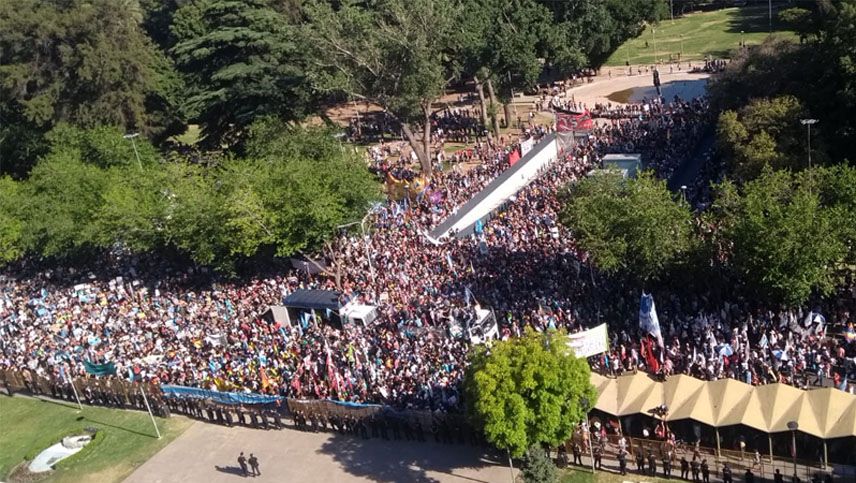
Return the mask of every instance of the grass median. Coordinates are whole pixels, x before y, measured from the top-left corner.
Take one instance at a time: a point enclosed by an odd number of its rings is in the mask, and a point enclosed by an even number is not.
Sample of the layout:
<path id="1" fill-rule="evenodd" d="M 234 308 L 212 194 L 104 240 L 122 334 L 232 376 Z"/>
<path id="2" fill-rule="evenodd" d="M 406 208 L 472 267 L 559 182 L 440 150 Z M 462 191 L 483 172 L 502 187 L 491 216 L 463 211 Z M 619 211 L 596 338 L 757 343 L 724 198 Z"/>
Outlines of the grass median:
<path id="1" fill-rule="evenodd" d="M 699 13 L 692 13 L 674 20 L 665 19 L 655 26 L 647 26 L 641 35 L 624 43 L 610 56 L 605 65 L 610 66 L 623 66 L 628 62 L 632 65 L 651 65 L 657 60 L 661 62 L 696 60 L 701 60 L 709 55 L 716 58 L 725 58 L 744 41 L 747 45 L 760 44 L 769 34 L 769 19 L 767 6 L 754 7 L 731 8 Z M 777 18 L 777 8 L 773 9 L 773 35 L 796 39 L 794 33 L 783 29 Z"/>
<path id="2" fill-rule="evenodd" d="M 86 406 L 80 412 L 75 404 L 19 396 L 9 397 L 0 395 L 0 476 L 4 481 L 17 465 L 68 435 L 82 432 L 83 428 L 97 428 L 100 434 L 93 442 L 78 453 L 57 464 L 57 469 L 50 474 L 47 481 L 102 482 L 121 481 L 135 469 L 188 428 L 193 422 L 185 417 L 174 417 L 167 419 L 156 418 L 162 437 L 157 440 L 149 415 L 140 411 L 110 409 Z"/>

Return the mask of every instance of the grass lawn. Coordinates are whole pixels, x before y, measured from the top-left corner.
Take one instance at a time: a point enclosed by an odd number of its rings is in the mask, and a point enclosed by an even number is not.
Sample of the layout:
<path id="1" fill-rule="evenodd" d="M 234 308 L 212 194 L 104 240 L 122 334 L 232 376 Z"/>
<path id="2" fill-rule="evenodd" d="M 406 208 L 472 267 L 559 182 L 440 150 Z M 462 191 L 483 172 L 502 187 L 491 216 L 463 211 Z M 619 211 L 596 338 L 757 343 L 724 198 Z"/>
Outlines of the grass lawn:
<path id="1" fill-rule="evenodd" d="M 199 125 L 193 124 L 188 124 L 186 132 L 173 138 L 178 142 L 183 144 L 192 145 L 198 142 L 200 138 L 201 134 L 201 129 Z"/>
<path id="2" fill-rule="evenodd" d="M 560 483 L 622 483 L 626 481 L 654 483 L 674 483 L 676 480 L 667 480 L 655 477 L 642 476 L 630 472 L 623 476 L 617 473 L 602 471 L 598 471 L 594 476 L 589 470 L 575 469 L 560 470 Z"/>
<path id="3" fill-rule="evenodd" d="M 0 479 L 5 480 L 14 467 L 27 456 L 31 458 L 47 447 L 57 442 L 64 436 L 87 427 L 97 427 L 102 434 L 79 453 L 58 464 L 58 469 L 51 473 L 49 481 L 100 482 L 121 481 L 140 465 L 189 427 L 193 421 L 183 417 L 173 417 L 169 419 L 156 418 L 162 437 L 157 440 L 148 413 L 137 411 L 127 411 L 85 406 L 82 412 L 78 412 L 76 406 L 60 402 L 47 401 L 26 397 L 0 395 Z"/>
<path id="4" fill-rule="evenodd" d="M 737 49 L 742 38 L 748 45 L 761 43 L 768 35 L 768 11 L 766 6 L 752 6 L 754 7 L 731 8 L 707 12 L 689 14 L 671 21 L 667 19 L 662 21 L 655 27 L 648 26 L 640 36 L 624 43 L 610 56 L 605 65 L 610 66 L 623 66 L 629 60 L 631 65 L 654 64 L 655 58 L 662 62 L 668 62 L 671 57 L 676 62 L 679 57 L 684 60 L 699 60 L 708 55 L 719 58 L 728 57 L 731 50 Z M 796 38 L 793 32 L 779 30 L 781 26 L 777 20 L 777 10 L 774 6 L 773 15 L 773 27 L 774 35 Z"/>

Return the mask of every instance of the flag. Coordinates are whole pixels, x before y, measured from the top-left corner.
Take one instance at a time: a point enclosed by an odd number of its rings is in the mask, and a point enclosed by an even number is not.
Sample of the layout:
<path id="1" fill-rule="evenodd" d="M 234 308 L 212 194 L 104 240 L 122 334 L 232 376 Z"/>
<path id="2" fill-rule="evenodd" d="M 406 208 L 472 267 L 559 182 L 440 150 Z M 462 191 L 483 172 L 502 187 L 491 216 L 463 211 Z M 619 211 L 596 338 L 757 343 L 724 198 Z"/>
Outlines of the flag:
<path id="1" fill-rule="evenodd" d="M 662 347 L 664 346 L 659 322 L 653 297 L 652 295 L 643 292 L 640 301 L 640 310 L 639 314 L 640 328 L 646 333 L 654 336 L 657 340 L 659 345 Z"/>
<path id="2" fill-rule="evenodd" d="M 98 376 L 102 376 L 116 374 L 116 369 L 114 363 L 110 362 L 103 364 L 96 364 L 89 361 L 84 360 L 83 362 L 86 372 L 92 375 Z"/>
<path id="3" fill-rule="evenodd" d="M 844 336 L 847 341 L 850 342 L 856 341 L 856 329 L 854 329 L 853 325 L 851 322 L 845 330 L 844 335 Z"/>
<path id="4" fill-rule="evenodd" d="M 723 344 L 719 349 L 719 355 L 723 357 L 730 357 L 734 353 L 733 349 L 730 344 Z"/>
<path id="5" fill-rule="evenodd" d="M 508 157 L 509 165 L 512 166 L 521 159 L 520 153 L 517 149 L 513 149 L 515 150 L 512 150 Z"/>
<path id="6" fill-rule="evenodd" d="M 260 366 L 259 371 L 262 388 L 263 390 L 268 388 L 271 384 L 267 375 L 266 371 L 261 367 Z"/>
<path id="7" fill-rule="evenodd" d="M 589 131 L 594 128 L 594 123 L 588 110 L 580 113 L 573 113 L 557 112 L 556 131 L 560 133 L 565 132 L 582 132 Z"/>

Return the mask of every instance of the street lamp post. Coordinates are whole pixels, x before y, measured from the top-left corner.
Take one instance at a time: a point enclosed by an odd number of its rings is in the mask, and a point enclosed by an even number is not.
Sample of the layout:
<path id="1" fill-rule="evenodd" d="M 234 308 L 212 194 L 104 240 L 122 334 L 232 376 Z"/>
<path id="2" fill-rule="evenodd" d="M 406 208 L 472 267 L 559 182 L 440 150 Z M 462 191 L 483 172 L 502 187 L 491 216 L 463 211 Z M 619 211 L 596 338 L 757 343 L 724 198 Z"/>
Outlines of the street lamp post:
<path id="1" fill-rule="evenodd" d="M 768 27 L 769 33 L 771 36 L 772 32 L 772 0 L 768 0 Z"/>
<path id="2" fill-rule="evenodd" d="M 801 119 L 800 122 L 803 126 L 804 124 L 807 128 L 807 139 L 808 161 L 808 168 L 811 169 L 811 126 L 819 122 L 819 119 Z"/>
<path id="3" fill-rule="evenodd" d="M 142 171 L 142 166 L 139 154 L 135 144 L 134 138 L 138 137 L 140 133 L 131 133 L 123 135 L 123 139 L 129 139 L 131 142 L 140 171 Z"/>
<path id="4" fill-rule="evenodd" d="M 799 122 L 807 127 L 807 143 L 809 186 L 809 193 L 811 193 L 812 187 L 813 177 L 811 169 L 812 165 L 811 156 L 811 126 L 819 122 L 819 120 L 810 118 L 808 119 L 801 119 Z"/>
<path id="5" fill-rule="evenodd" d="M 791 421 L 787 423 L 787 428 L 791 431 L 792 435 L 792 447 L 793 469 L 793 475 L 796 480 L 797 470 L 796 454 L 797 452 L 796 448 L 795 433 L 799 426 L 796 421 Z"/>

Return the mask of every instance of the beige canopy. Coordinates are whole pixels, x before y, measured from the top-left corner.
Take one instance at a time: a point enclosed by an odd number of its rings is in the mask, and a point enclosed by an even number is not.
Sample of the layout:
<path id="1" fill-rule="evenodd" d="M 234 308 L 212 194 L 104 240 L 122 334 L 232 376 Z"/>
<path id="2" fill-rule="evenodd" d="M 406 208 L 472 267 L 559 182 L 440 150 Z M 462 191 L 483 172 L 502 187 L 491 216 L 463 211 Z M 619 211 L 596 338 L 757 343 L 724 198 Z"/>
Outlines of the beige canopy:
<path id="1" fill-rule="evenodd" d="M 752 386 L 736 380 L 728 378 L 707 383 L 712 407 L 714 426 L 719 427 L 738 424 L 740 421 L 748 403 L 753 390 Z"/>
<path id="2" fill-rule="evenodd" d="M 755 387 L 751 394 L 749 401 L 739 423 L 768 433 L 787 431 L 787 422 L 795 420 L 799 412 L 799 407 L 798 403 L 803 392 L 795 387 L 779 383 Z"/>
<path id="3" fill-rule="evenodd" d="M 618 399 L 616 416 L 622 416 L 640 413 L 646 413 L 651 409 L 663 403 L 662 389 L 659 384 L 650 378 L 646 373 L 640 372 L 629 376 L 622 376 L 617 378 L 617 395 Z"/>
<path id="4" fill-rule="evenodd" d="M 801 432 L 825 439 L 856 436 L 856 396 L 833 388 L 804 391 L 785 384 L 769 384 L 755 387 L 733 379 L 725 379 L 706 382 L 684 375 L 672 376 L 661 384 L 642 372 L 632 375 L 608 378 L 592 373 L 592 382 L 600 396 L 594 408 L 615 416 L 624 416 L 632 414 L 649 414 L 652 408 L 665 404 L 668 408 L 667 420 L 691 419 L 715 427 L 742 424 L 769 433 L 788 431 L 787 422 L 796 421 Z"/>
<path id="5" fill-rule="evenodd" d="M 668 378 L 662 385 L 664 403 L 668 408 L 668 412 L 667 419 L 672 420 L 686 419 L 690 417 L 698 401 L 699 394 L 705 386 L 704 382 L 700 380 L 684 374 Z"/>

